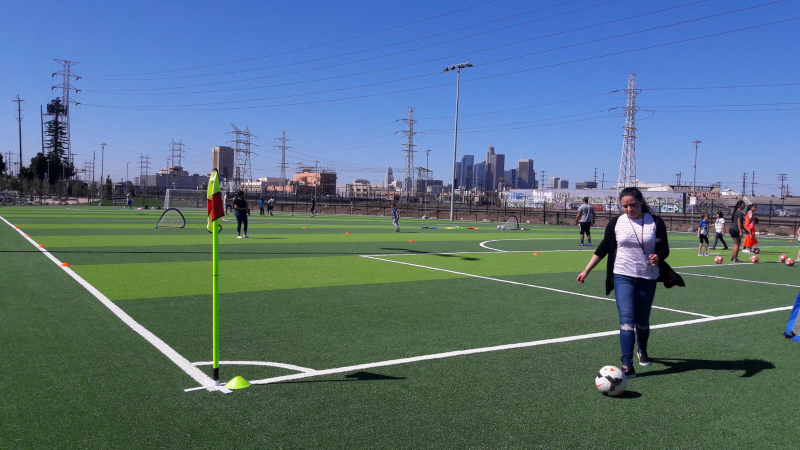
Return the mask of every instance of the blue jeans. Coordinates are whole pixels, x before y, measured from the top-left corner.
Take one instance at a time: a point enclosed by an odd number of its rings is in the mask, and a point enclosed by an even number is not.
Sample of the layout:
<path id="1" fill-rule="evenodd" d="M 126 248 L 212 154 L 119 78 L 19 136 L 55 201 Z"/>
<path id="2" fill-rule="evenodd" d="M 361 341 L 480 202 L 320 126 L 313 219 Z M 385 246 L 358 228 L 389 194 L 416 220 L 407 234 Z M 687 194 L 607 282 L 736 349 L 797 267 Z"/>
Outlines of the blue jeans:
<path id="1" fill-rule="evenodd" d="M 237 222 L 237 235 L 241 235 L 242 224 L 244 224 L 244 234 L 247 235 L 248 223 L 247 211 L 235 211 L 235 215 Z"/>
<path id="2" fill-rule="evenodd" d="M 638 343 L 638 348 L 643 351 L 647 351 L 647 344 L 650 332 L 649 325 L 649 318 L 657 284 L 656 280 L 651 280 L 615 274 L 614 279 L 614 286 L 616 302 L 619 314 L 620 326 L 621 361 L 623 366 L 633 367 L 633 357 L 634 343 Z"/>

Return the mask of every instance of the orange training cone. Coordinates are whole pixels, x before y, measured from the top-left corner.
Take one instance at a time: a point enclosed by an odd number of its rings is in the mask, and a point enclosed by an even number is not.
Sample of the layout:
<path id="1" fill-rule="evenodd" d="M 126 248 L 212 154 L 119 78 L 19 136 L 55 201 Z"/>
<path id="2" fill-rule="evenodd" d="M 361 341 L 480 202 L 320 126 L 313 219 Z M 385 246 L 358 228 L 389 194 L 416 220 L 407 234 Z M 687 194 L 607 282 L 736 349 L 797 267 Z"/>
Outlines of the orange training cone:
<path id="1" fill-rule="evenodd" d="M 538 252 L 537 253 L 533 253 L 533 255 L 538 256 L 540 255 Z"/>
<path id="2" fill-rule="evenodd" d="M 60 263 L 60 266 L 65 267 L 70 267 L 70 264 L 65 262 L 64 261 L 61 265 Z"/>
<path id="3" fill-rule="evenodd" d="M 346 234 L 350 234 L 349 230 L 348 232 L 344 233 Z"/>
<path id="4" fill-rule="evenodd" d="M 411 243 L 415 242 L 414 241 L 413 239 L 408 241 Z"/>

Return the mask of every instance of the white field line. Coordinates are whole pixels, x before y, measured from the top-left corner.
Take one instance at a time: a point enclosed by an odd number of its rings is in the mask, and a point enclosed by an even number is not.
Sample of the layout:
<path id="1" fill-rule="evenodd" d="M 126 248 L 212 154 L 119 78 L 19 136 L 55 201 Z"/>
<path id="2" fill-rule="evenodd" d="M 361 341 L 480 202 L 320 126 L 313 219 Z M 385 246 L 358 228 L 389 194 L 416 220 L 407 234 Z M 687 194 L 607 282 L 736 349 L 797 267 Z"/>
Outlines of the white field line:
<path id="1" fill-rule="evenodd" d="M 295 374 L 250 381 L 251 384 L 267 384 L 300 379 L 318 376 L 350 372 L 382 367 L 412 363 L 422 361 L 441 359 L 459 356 L 531 347 L 618 335 L 619 330 L 609 331 L 520 343 L 494 346 L 425 355 L 343 367 L 321 370 L 313 372 Z M 655 325 L 651 326 L 651 329 L 660 329 L 750 316 L 770 313 L 774 312 L 792 310 L 792 305 L 764 310 L 721 316 L 703 318 L 677 322 Z"/>
<path id="2" fill-rule="evenodd" d="M 685 275 L 703 277 L 734 281 L 752 283 L 769 285 L 778 286 L 784 286 L 789 287 L 800 288 L 800 285 L 796 285 L 777 283 L 741 279 L 725 277 L 709 275 L 692 273 L 676 272 L 681 275 Z"/>
<path id="3" fill-rule="evenodd" d="M 230 365 L 253 366 L 265 366 L 276 367 L 306 373 L 316 373 L 317 371 L 313 369 L 290 364 L 261 361 L 220 361 L 219 365 Z M 202 362 L 196 362 L 192 364 L 195 366 L 200 366 L 211 365 L 214 363 L 210 361 L 206 361 Z"/>
<path id="4" fill-rule="evenodd" d="M 744 261 L 740 263 L 718 264 L 692 265 L 686 266 L 673 266 L 673 269 L 696 268 L 717 267 L 733 267 L 754 266 L 755 264 Z M 757 263 L 760 264 L 782 264 L 778 261 L 769 261 Z"/>
<path id="5" fill-rule="evenodd" d="M 382 254 L 360 255 L 361 256 L 372 256 L 379 257 L 384 256 L 388 257 L 403 256 L 450 255 L 469 254 L 487 254 L 510 253 L 546 253 L 577 252 L 593 252 L 597 247 L 589 247 L 589 249 L 550 250 L 499 250 L 484 246 L 482 247 L 493 251 L 471 251 L 457 252 L 417 253 L 390 253 Z M 692 250 L 697 247 L 671 247 L 671 250 Z M 699 266 L 684 266 L 687 267 L 707 267 L 704 265 Z M 498 240 L 491 241 L 486 241 L 482 243 L 488 242 L 499 241 Z M 540 241 L 544 239 L 536 239 Z"/>
<path id="6" fill-rule="evenodd" d="M 223 392 L 230 393 L 231 391 L 221 386 L 214 386 L 214 381 L 171 347 L 137 322 L 102 293 L 76 273 L 69 267 L 61 266 L 62 262 L 44 248 L 40 247 L 38 243 L 25 234 L 21 229 L 17 228 L 0 215 L 1 219 L 37 248 L 48 258 L 73 278 L 127 325 L 151 344 L 174 363 L 188 375 L 202 386 Z"/>
<path id="7" fill-rule="evenodd" d="M 561 293 L 607 301 L 615 301 L 614 299 L 579 293 L 542 286 L 529 284 L 496 278 L 489 277 L 471 274 L 433 267 L 385 259 L 367 255 L 360 255 L 360 256 L 371 259 L 400 264 L 427 269 L 451 273 L 464 276 L 494 281 L 516 285 L 535 288 L 545 290 Z M 652 308 L 707 318 L 713 317 L 712 316 L 657 306 L 652 306 Z"/>

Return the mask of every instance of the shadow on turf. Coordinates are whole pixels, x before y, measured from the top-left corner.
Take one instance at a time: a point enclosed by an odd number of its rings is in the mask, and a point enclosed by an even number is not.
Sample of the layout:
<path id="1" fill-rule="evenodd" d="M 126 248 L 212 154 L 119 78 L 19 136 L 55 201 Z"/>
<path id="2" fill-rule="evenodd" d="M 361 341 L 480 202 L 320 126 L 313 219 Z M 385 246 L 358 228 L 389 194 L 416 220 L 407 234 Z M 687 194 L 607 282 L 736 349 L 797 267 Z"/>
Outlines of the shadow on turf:
<path id="1" fill-rule="evenodd" d="M 652 358 L 654 363 L 666 366 L 664 369 L 644 372 L 637 374 L 637 378 L 659 375 L 666 375 L 680 373 L 697 370 L 718 370 L 734 372 L 735 371 L 745 371 L 740 377 L 751 377 L 762 371 L 775 368 L 774 364 L 768 361 L 757 359 L 748 359 L 732 361 L 716 360 L 688 359 L 656 358 Z"/>
<path id="2" fill-rule="evenodd" d="M 339 382 L 364 381 L 377 381 L 400 380 L 405 380 L 405 377 L 395 377 L 362 371 L 344 376 L 347 379 L 321 380 L 314 380 L 292 381 L 282 382 L 276 384 L 293 384 L 318 383 Z"/>

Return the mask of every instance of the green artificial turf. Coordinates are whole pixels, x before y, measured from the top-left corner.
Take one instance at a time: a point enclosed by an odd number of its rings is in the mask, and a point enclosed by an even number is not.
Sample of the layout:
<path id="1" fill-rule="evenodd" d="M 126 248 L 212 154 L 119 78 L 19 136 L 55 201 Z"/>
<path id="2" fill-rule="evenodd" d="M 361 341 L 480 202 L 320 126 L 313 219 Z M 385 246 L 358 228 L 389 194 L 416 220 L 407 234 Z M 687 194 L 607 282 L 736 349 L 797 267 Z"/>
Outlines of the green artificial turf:
<path id="1" fill-rule="evenodd" d="M 793 414 L 798 345 L 781 337 L 789 311 L 655 329 L 651 338 L 652 367 L 639 367 L 623 398 L 603 398 L 592 385 L 594 374 L 602 365 L 619 364 L 619 341 L 615 335 L 383 366 L 251 387 L 229 395 L 204 391 L 185 393 L 195 382 L 11 227 L 0 222 L 0 334 L 6 371 L 0 379 L 0 448 L 606 448 L 610 446 L 660 448 L 789 448 L 795 445 L 798 421 Z M 449 225 L 446 221 L 401 219 L 402 233 L 395 233 L 388 218 L 277 213 L 274 217 L 251 216 L 251 239 L 234 239 L 234 224 L 226 221 L 221 240 L 220 350 L 222 360 L 285 363 L 318 370 L 456 351 L 615 331 L 619 325 L 613 296 L 604 296 L 605 262 L 580 286 L 575 279 L 595 248 L 578 247 L 574 227 L 537 226 L 526 232 L 498 231 L 492 223 L 458 221 L 459 226 L 479 226 L 480 230 L 430 230 L 421 226 Z M 195 363 L 211 361 L 210 240 L 203 211 L 186 211 L 186 229 L 154 229 L 161 212 L 79 207 L 2 207 L 0 215 L 34 239 L 182 356 Z M 654 305 L 675 310 L 653 309 L 652 326 L 700 319 L 691 313 L 716 316 L 790 306 L 797 294 L 799 268 L 776 264 L 714 264 L 712 257 L 698 257 L 693 233 L 672 233 L 670 263 L 681 272 L 718 277 L 685 276 L 686 288 L 658 289 Z M 297 373 L 287 368 L 243 364 L 221 366 L 223 380 L 239 374 L 252 381 Z M 798 249 L 781 239 L 761 239 L 761 261 L 775 261 L 781 252 L 794 257 Z M 594 243 L 599 244 L 604 230 L 596 229 Z"/>

